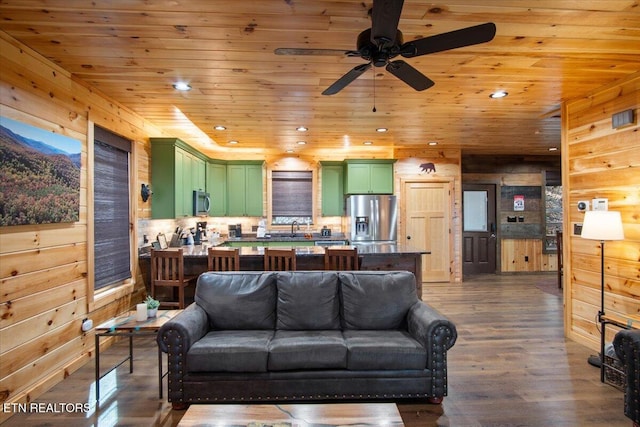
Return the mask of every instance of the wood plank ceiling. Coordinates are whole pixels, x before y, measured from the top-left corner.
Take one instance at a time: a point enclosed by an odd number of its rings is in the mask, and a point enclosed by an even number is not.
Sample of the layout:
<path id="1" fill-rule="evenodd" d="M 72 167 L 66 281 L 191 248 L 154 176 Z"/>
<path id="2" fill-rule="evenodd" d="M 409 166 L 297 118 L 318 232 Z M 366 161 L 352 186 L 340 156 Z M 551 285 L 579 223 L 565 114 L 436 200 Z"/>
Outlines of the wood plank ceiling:
<path id="1" fill-rule="evenodd" d="M 263 0 L 241 1 L 193 0 L 3 0 L 0 5 L 0 29 L 157 125 L 213 156 L 226 153 L 230 156 L 277 155 L 289 149 L 302 156 L 344 152 L 346 158 L 396 148 L 421 148 L 433 140 L 441 148 L 461 148 L 464 154 L 550 154 L 549 149 L 560 146 L 560 104 L 640 70 L 640 0 L 445 0 L 437 2 L 406 0 L 399 25 L 406 41 L 487 22 L 495 22 L 498 34 L 491 42 L 406 60 L 434 81 L 436 86 L 418 93 L 381 68 L 373 68 L 335 96 L 322 96 L 322 91 L 363 59 L 340 56 L 275 56 L 276 47 L 354 50 L 358 33 L 370 27 L 368 12 L 373 0 Z M 188 81 L 193 90 L 181 93 L 172 87 L 177 81 Z M 505 89 L 510 96 L 500 99 L 489 99 L 490 92 Z M 310 128 L 306 133 L 296 131 L 298 125 Z M 226 125 L 225 131 L 214 130 L 215 125 Z M 385 133 L 375 132 L 380 126 L 390 129 Z"/>

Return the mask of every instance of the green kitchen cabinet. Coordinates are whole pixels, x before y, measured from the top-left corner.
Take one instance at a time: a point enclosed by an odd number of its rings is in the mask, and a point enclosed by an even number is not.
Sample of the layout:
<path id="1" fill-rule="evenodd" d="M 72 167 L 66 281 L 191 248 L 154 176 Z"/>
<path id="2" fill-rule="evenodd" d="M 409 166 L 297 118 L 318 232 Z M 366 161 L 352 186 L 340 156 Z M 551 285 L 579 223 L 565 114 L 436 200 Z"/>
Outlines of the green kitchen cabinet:
<path id="1" fill-rule="evenodd" d="M 210 195 L 211 201 L 210 216 L 225 216 L 227 213 L 227 167 L 226 162 L 221 162 L 212 160 L 207 163 L 206 186 L 206 190 Z"/>
<path id="2" fill-rule="evenodd" d="M 344 164 L 341 162 L 321 162 L 321 184 L 322 188 L 321 195 L 321 212 L 322 216 L 342 216 L 344 213 Z"/>
<path id="3" fill-rule="evenodd" d="M 344 194 L 393 194 L 394 181 L 393 166 L 395 160 L 388 160 L 345 160 L 346 164 Z"/>
<path id="4" fill-rule="evenodd" d="M 243 162 L 229 161 L 227 164 L 227 216 L 263 216 L 263 162 Z"/>
<path id="5" fill-rule="evenodd" d="M 193 216 L 193 191 L 206 189 L 206 157 L 182 141 L 176 138 L 151 138 L 151 186 L 153 193 L 151 198 L 152 214 L 152 219 L 168 219 L 187 216 Z"/>

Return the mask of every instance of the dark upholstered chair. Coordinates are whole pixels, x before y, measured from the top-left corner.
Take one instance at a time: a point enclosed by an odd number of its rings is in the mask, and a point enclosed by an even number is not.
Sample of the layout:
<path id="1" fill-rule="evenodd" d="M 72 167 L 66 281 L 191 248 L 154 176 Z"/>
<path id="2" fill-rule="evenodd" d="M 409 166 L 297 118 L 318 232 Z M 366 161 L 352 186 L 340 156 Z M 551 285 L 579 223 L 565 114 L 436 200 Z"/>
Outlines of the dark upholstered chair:
<path id="1" fill-rule="evenodd" d="M 624 394 L 624 414 L 633 421 L 635 427 L 640 426 L 640 330 L 636 329 L 631 330 L 621 330 L 615 335 L 613 343 L 615 351 L 622 364 L 625 375 Z"/>

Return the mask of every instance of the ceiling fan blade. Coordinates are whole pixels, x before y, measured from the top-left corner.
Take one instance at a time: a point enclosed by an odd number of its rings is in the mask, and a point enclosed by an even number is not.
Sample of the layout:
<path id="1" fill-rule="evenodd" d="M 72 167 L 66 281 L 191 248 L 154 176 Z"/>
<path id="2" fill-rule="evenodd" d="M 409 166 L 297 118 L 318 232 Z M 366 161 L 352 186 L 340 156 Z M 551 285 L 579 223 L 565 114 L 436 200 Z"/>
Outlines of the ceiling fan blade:
<path id="1" fill-rule="evenodd" d="M 487 42 L 493 39 L 496 32 L 496 28 L 495 24 L 491 22 L 436 35 L 416 40 L 410 41 L 401 46 L 400 53 L 403 57 L 408 58 L 434 53 L 481 43 Z"/>
<path id="2" fill-rule="evenodd" d="M 371 41 L 381 49 L 385 47 L 391 47 L 395 42 L 400 17 L 402 10 L 404 0 L 374 0 L 372 14 Z"/>
<path id="3" fill-rule="evenodd" d="M 350 50 L 328 49 L 320 49 L 298 48 L 278 48 L 273 51 L 277 55 L 304 55 L 327 56 L 346 56 L 350 57 L 355 56 L 360 56 L 359 52 Z"/>
<path id="4" fill-rule="evenodd" d="M 435 84 L 435 83 L 415 68 L 404 61 L 400 60 L 392 61 L 386 66 L 386 70 L 410 86 L 417 91 L 422 91 L 429 88 Z"/>
<path id="5" fill-rule="evenodd" d="M 372 67 L 371 62 L 366 64 L 362 64 L 355 67 L 340 78 L 330 86 L 322 92 L 322 95 L 333 95 L 337 93 L 357 78 L 366 71 Z"/>

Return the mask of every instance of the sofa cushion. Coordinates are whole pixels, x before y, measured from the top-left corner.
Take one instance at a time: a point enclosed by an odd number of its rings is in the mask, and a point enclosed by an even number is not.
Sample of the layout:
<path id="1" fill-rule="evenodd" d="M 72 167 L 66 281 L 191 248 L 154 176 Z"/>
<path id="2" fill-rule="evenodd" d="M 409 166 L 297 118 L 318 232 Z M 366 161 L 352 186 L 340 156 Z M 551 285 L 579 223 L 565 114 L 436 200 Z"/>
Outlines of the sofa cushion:
<path id="1" fill-rule="evenodd" d="M 211 329 L 218 330 L 242 330 L 275 329 L 276 289 L 275 285 L 276 274 L 272 272 L 205 272 L 198 277 L 194 300 L 199 305 L 206 311 Z"/>
<path id="2" fill-rule="evenodd" d="M 186 363 L 188 372 L 267 372 L 269 342 L 275 332 L 268 330 L 253 330 L 229 331 L 211 331 L 202 338 L 194 343 L 187 353 Z"/>
<path id="3" fill-rule="evenodd" d="M 323 330 L 340 329 L 338 285 L 338 275 L 334 272 L 313 271 L 315 272 L 285 272 L 277 274 L 277 317 L 276 328 L 286 330 Z"/>
<path id="4" fill-rule="evenodd" d="M 415 277 L 412 272 L 402 271 L 393 272 L 379 271 L 362 271 L 358 272 L 338 272 L 340 282 L 343 305 L 341 314 L 343 328 L 348 329 L 380 330 L 397 329 L 401 328 L 404 324 L 408 310 L 418 300 L 415 284 Z"/>
<path id="5" fill-rule="evenodd" d="M 346 368 L 347 350 L 341 331 L 299 331 L 277 330 L 269 346 L 268 370 L 273 371 L 311 369 L 342 369 Z"/>
<path id="6" fill-rule="evenodd" d="M 363 330 L 345 330 L 343 334 L 348 348 L 347 368 L 351 370 L 425 370 L 427 354 L 423 346 L 404 331 L 383 330 L 379 331 Z"/>

